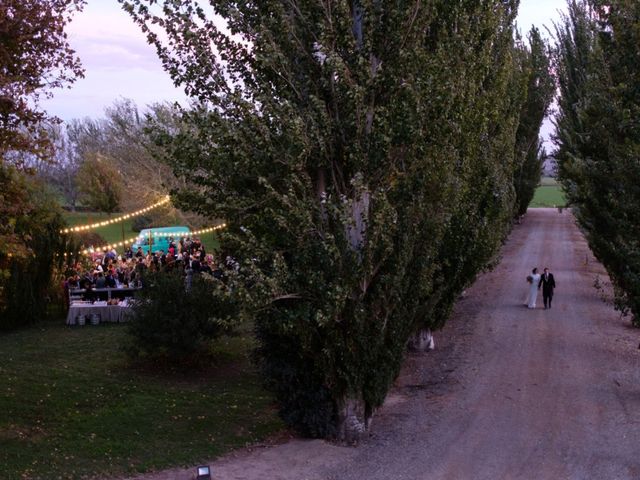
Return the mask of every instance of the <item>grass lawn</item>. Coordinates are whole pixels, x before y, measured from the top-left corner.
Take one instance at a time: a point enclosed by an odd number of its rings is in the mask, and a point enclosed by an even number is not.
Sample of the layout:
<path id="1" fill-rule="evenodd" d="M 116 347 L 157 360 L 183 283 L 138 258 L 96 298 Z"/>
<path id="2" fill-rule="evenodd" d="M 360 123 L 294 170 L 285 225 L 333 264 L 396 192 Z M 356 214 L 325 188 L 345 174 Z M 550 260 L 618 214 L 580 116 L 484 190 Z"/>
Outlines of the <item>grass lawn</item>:
<path id="1" fill-rule="evenodd" d="M 94 231 L 99 234 L 105 239 L 107 243 L 120 242 L 123 238 L 123 234 L 122 230 L 124 229 L 124 238 L 127 240 L 135 236 L 137 232 L 132 231 L 133 218 L 119 223 L 97 228 Z M 94 212 L 66 212 L 65 218 L 69 226 L 73 226 L 91 223 L 101 221 L 109 218 L 106 214 Z M 219 245 L 215 231 L 199 236 L 208 253 L 212 253 L 217 249 Z M 121 215 L 120 213 L 114 213 L 111 218 Z"/>
<path id="2" fill-rule="evenodd" d="M 0 335 L 0 478 L 75 478 L 129 474 L 181 465 L 194 465 L 251 442 L 256 442 L 283 428 L 274 410 L 272 397 L 260 387 L 260 381 L 248 358 L 251 342 L 249 335 L 222 339 L 216 348 L 217 366 L 208 372 L 153 373 L 129 366 L 120 346 L 125 336 L 125 325 L 106 325 L 71 328 L 55 323 L 46 322 L 35 327 L 12 333 Z"/>
<path id="3" fill-rule="evenodd" d="M 543 186 L 557 186 L 559 185 L 557 180 L 555 179 L 557 178 L 552 177 L 542 176 L 540 181 L 540 185 Z"/>
<path id="4" fill-rule="evenodd" d="M 551 207 L 566 206 L 566 200 L 561 188 L 559 185 L 545 185 L 543 184 L 537 188 L 533 199 L 529 206 L 530 208 L 543 207 Z"/>
<path id="5" fill-rule="evenodd" d="M 137 233 L 132 230 L 133 219 L 129 219 L 117 224 L 108 225 L 103 227 L 96 228 L 94 231 L 103 237 L 109 243 L 122 241 L 122 230 L 124 227 L 124 238 L 127 239 L 134 237 Z M 93 212 L 65 212 L 65 219 L 70 226 L 81 225 L 106 220 L 110 217 L 105 214 Z M 113 213 L 111 219 L 121 215 L 120 213 Z"/>

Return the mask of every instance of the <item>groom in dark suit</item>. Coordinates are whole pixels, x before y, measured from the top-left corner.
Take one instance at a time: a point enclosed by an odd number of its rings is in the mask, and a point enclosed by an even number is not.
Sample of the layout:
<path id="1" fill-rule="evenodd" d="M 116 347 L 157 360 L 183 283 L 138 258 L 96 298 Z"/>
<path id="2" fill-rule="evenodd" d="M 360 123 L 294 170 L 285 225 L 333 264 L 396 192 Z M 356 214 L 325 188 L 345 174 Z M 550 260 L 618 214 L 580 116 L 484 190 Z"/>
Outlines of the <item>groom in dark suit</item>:
<path id="1" fill-rule="evenodd" d="M 538 288 L 542 287 L 544 306 L 545 309 L 549 308 L 550 310 L 552 301 L 554 290 L 556 286 L 553 274 L 550 273 L 548 268 L 544 268 L 543 274 L 539 282 Z"/>

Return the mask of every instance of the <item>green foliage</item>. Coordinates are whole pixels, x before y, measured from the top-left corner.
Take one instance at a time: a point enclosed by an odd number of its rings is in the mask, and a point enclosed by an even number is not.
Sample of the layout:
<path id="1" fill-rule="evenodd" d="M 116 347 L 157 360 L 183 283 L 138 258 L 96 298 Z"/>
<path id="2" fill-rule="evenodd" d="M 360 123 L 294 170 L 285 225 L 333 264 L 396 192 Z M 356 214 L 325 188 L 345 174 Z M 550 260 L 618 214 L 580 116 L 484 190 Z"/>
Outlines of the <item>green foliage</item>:
<path id="1" fill-rule="evenodd" d="M 458 167 L 454 173 L 457 187 L 450 219 L 434 260 L 428 256 L 420 260 L 434 264 L 433 289 L 419 297 L 413 315 L 420 320 L 420 328 L 436 329 L 444 325 L 458 296 L 475 278 L 480 271 L 489 267 L 510 228 L 515 196 L 513 185 L 514 172 L 520 160 L 515 154 L 516 133 L 524 116 L 521 112 L 526 95 L 525 75 L 520 57 L 527 53 L 520 44 L 514 45 L 511 23 L 513 11 L 502 16 L 489 14 L 486 6 L 476 6 L 468 21 L 479 29 L 465 35 L 455 35 L 450 39 L 441 39 L 444 48 L 454 49 L 457 61 L 456 70 L 448 69 L 448 82 L 457 81 L 457 87 L 449 93 L 449 97 L 465 92 L 469 94 L 455 102 L 457 110 L 438 121 L 453 126 L 454 135 L 449 131 L 441 132 L 446 142 L 454 148 Z M 410 279 L 410 284 L 422 283 L 421 278 Z M 410 286 L 406 292 L 410 296 L 417 290 Z"/>
<path id="2" fill-rule="evenodd" d="M 400 1 L 388 6 L 376 1 L 330 3 L 307 1 L 215 2 L 214 11 L 226 20 L 234 38 L 227 37 L 194 1 L 161 1 L 162 8 L 144 0 L 120 1 L 155 44 L 165 67 L 195 100 L 194 109 L 184 112 L 178 130 L 156 126 L 155 138 L 186 188 L 176 188 L 173 198 L 180 206 L 211 218 L 225 218 L 230 227 L 221 236 L 221 249 L 232 254 L 240 269 L 231 284 L 244 292 L 242 307 L 257 320 L 258 357 L 267 385 L 276 393 L 284 420 L 307 435 L 354 439 L 365 429 L 399 371 L 407 340 L 417 328 L 442 326 L 457 295 L 493 257 L 509 228 L 514 209 L 515 141 L 525 95 L 525 80 L 515 69 L 513 29 L 516 1 L 456 2 L 434 0 L 421 4 Z M 169 36 L 167 45 L 162 43 L 159 27 Z"/>
<path id="3" fill-rule="evenodd" d="M 191 360 L 198 354 L 206 353 L 210 341 L 228 332 L 238 320 L 238 312 L 232 292 L 221 282 L 210 277 L 198 274 L 194 275 L 188 288 L 182 271 L 145 272 L 143 279 L 144 288 L 138 293 L 133 308 L 133 314 L 128 330 L 132 341 L 126 349 L 133 358 L 164 358 L 181 362 Z"/>
<path id="4" fill-rule="evenodd" d="M 5 206 L 0 213 L 0 238 L 2 245 L 0 252 L 0 329 L 6 329 L 28 324 L 46 317 L 48 290 L 51 286 L 53 272 L 56 266 L 61 266 L 67 240 L 58 232 L 64 225 L 60 209 L 47 189 L 36 179 L 9 166 L 0 164 L 0 202 Z"/>
<path id="5" fill-rule="evenodd" d="M 120 173 L 115 167 L 110 159 L 100 154 L 93 154 L 82 163 L 78 169 L 75 180 L 83 202 L 88 206 L 96 210 L 110 214 L 119 210 L 120 204 L 123 194 L 122 177 Z"/>
<path id="6" fill-rule="evenodd" d="M 523 215 L 526 211 L 534 196 L 535 190 L 540 180 L 543 165 L 547 156 L 539 136 L 540 129 L 554 95 L 555 86 L 550 67 L 550 58 L 547 52 L 548 47 L 535 26 L 528 35 L 530 50 L 520 49 L 521 59 L 524 76 L 527 84 L 525 101 L 520 115 L 520 121 L 516 138 L 516 158 L 517 166 L 514 178 L 514 185 L 516 193 L 516 215 Z"/>
<path id="7" fill-rule="evenodd" d="M 106 194 L 114 188 L 108 179 L 117 179 L 117 186 L 128 195 L 119 194 L 116 201 L 123 211 L 133 211 L 143 208 L 168 194 L 178 181 L 174 175 L 170 166 L 163 161 L 163 151 L 155 145 L 150 127 L 160 125 L 166 129 L 175 129 L 180 117 L 175 107 L 166 103 L 151 104 L 141 111 L 132 100 L 120 99 L 105 109 L 104 116 L 96 119 L 75 119 L 67 123 L 65 130 L 58 129 L 50 133 L 57 148 L 56 165 L 46 172 L 48 180 L 57 187 L 64 196 L 69 205 L 74 205 L 78 199 L 80 187 L 84 184 L 84 199 L 89 198 L 92 207 L 103 212 Z M 169 204 L 146 213 L 154 225 L 185 225 L 202 226 L 202 219 L 190 213 L 177 210 Z M 111 171 L 106 180 L 97 180 L 90 177 L 90 173 L 94 171 L 96 158 L 105 163 Z M 72 182 L 78 175 L 80 169 L 81 182 Z M 98 185 L 92 185 L 92 181 L 97 181 Z M 81 166 L 88 161 L 89 165 Z"/>
<path id="8" fill-rule="evenodd" d="M 84 6 L 85 0 L 3 0 L 0 4 L 0 163 L 17 153 L 25 152 L 45 158 L 51 157 L 50 143 L 43 125 L 57 119 L 49 117 L 39 106 L 40 99 L 51 97 L 51 90 L 70 86 L 79 77 L 84 77 L 80 61 L 71 48 L 64 30 L 73 15 Z"/>
<path id="9" fill-rule="evenodd" d="M 594 1 L 570 2 L 568 14 L 557 28 L 556 66 L 560 91 L 559 108 L 556 129 L 557 159 L 559 163 L 559 175 L 571 205 L 594 253 L 605 266 L 616 288 L 619 309 L 633 313 L 635 323 L 640 324 L 640 219 L 640 125 L 637 120 L 640 116 L 640 64 L 636 61 L 640 53 L 640 3 L 629 1 L 600 2 Z"/>
<path id="10" fill-rule="evenodd" d="M 171 173 L 171 168 L 157 158 L 152 154 L 157 151 L 146 130 L 150 124 L 160 124 L 167 128 L 172 128 L 176 120 L 176 111 L 170 104 L 154 104 L 141 111 L 132 100 L 120 99 L 105 109 L 104 116 L 96 119 L 76 119 L 69 122 L 65 131 L 67 156 L 73 159 L 93 158 L 98 154 L 122 174 L 120 182 L 126 190 L 135 193 L 122 199 L 124 210 L 135 210 L 154 202 L 160 197 L 166 195 L 175 179 Z M 166 214 L 167 210 L 163 208 L 150 213 L 155 217 L 161 212 Z M 67 165 L 73 168 L 73 161 Z"/>

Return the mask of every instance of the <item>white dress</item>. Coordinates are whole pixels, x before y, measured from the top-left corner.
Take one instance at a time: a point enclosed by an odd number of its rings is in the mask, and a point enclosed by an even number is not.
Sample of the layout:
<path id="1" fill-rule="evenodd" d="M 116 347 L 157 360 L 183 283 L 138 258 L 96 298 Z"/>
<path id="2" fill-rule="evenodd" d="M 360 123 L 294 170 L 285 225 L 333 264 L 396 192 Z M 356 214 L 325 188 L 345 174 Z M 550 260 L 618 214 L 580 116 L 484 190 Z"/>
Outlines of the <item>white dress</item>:
<path id="1" fill-rule="evenodd" d="M 536 303 L 538 291 L 538 286 L 541 278 L 541 274 L 533 274 L 532 277 L 532 282 L 529 288 L 528 304 L 528 308 L 536 308 Z"/>

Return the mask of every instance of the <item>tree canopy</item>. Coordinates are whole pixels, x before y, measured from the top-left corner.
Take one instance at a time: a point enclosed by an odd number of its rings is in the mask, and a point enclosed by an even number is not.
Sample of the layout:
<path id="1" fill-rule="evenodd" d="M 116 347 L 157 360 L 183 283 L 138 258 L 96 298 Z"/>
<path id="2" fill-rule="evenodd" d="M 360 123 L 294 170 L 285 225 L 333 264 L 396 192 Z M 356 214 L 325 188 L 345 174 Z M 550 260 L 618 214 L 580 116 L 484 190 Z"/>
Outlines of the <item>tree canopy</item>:
<path id="1" fill-rule="evenodd" d="M 441 0 L 387 4 L 378 1 L 322 2 L 308 1 L 212 2 L 212 16 L 196 1 L 121 1 L 155 46 L 166 69 L 195 101 L 194 108 L 183 112 L 179 130 L 158 129 L 157 136 L 183 186 L 172 193 L 179 206 L 213 218 L 225 218 L 230 226 L 222 236 L 221 249 L 240 265 L 236 281 L 246 294 L 244 308 L 254 316 L 259 345 L 257 358 L 268 386 L 277 394 L 283 419 L 306 435 L 354 439 L 364 432 L 398 372 L 408 339 L 417 330 L 442 326 L 457 295 L 491 262 L 509 229 L 515 205 L 516 136 L 526 95 L 526 80 L 516 54 L 513 27 L 517 1 L 450 2 Z"/>
<path id="2" fill-rule="evenodd" d="M 61 265 L 66 247 L 67 239 L 60 235 L 60 230 L 64 225 L 60 209 L 45 185 L 35 177 L 24 174 L 11 165 L 5 165 L 0 162 L 0 203 L 3 207 L 0 211 L 0 330 L 32 323 L 46 316 L 47 303 L 44 299 L 51 286 L 52 273 L 56 265 Z"/>
<path id="3" fill-rule="evenodd" d="M 555 137 L 560 177 L 578 220 L 594 253 L 607 269 L 617 291 L 617 307 L 633 314 L 635 323 L 639 324 L 640 312 L 640 194 L 640 122 L 640 64 L 637 60 L 640 54 L 640 3 L 627 0 L 605 1 L 570 1 L 568 13 L 556 28 L 557 44 L 555 59 L 560 95 Z"/>
<path id="4" fill-rule="evenodd" d="M 0 4 L 0 329 L 31 322 L 43 317 L 46 311 L 46 303 L 42 301 L 50 285 L 52 269 L 56 262 L 55 253 L 62 254 L 66 240 L 58 233 L 63 224 L 61 213 L 45 185 L 30 174 L 30 170 L 23 160 L 27 158 L 50 160 L 53 156 L 50 139 L 47 134 L 47 123 L 56 120 L 39 108 L 39 99 L 52 95 L 51 90 L 71 85 L 76 78 L 84 75 L 79 60 L 68 44 L 65 28 L 73 14 L 83 7 L 84 0 L 3 0 Z"/>
<path id="5" fill-rule="evenodd" d="M 53 120 L 38 105 L 40 99 L 52 95 L 51 90 L 71 85 L 83 72 L 79 59 L 69 45 L 65 28 L 73 14 L 83 7 L 85 0 L 3 0 L 0 4 L 0 157 L 4 159 L 9 152 L 27 152 L 45 157 L 50 155 L 50 144 L 43 126 L 47 120 Z"/>
<path id="6" fill-rule="evenodd" d="M 110 214 L 119 210 L 120 204 L 123 194 L 123 181 L 121 173 L 116 169 L 113 163 L 109 158 L 99 154 L 93 154 L 82 163 L 78 170 L 75 181 L 82 196 L 81 197 L 85 204 L 95 210 Z"/>
<path id="7" fill-rule="evenodd" d="M 516 207 L 516 214 L 521 215 L 525 214 L 532 199 L 541 176 L 543 164 L 546 159 L 546 153 L 540 138 L 540 130 L 542 123 L 546 116 L 555 92 L 555 83 L 551 70 L 551 61 L 548 51 L 549 47 L 534 26 L 528 35 L 529 49 L 521 48 L 520 52 L 523 71 L 527 85 L 527 96 L 521 113 L 516 142 L 516 156 L 519 162 L 514 179 L 517 198 Z"/>

